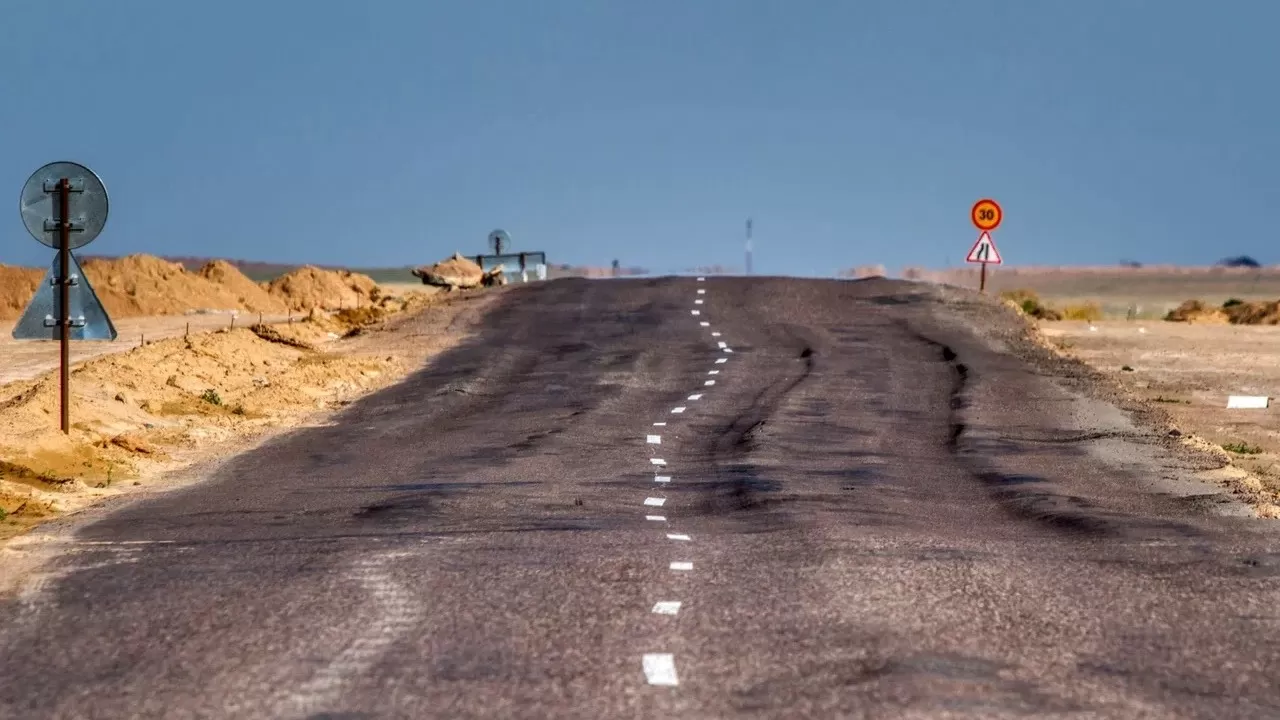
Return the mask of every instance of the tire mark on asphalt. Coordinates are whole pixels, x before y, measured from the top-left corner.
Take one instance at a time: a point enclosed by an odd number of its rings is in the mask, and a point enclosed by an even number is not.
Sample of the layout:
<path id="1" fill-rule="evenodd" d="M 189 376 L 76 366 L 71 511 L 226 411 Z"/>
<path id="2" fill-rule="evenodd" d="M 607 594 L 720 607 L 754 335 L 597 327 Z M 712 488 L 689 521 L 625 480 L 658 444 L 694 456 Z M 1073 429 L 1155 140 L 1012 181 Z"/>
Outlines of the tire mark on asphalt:
<path id="1" fill-rule="evenodd" d="M 407 587 L 395 580 L 387 566 L 396 560 L 413 554 L 405 551 L 391 551 L 360 559 L 346 573 L 347 578 L 361 586 L 370 599 L 375 619 L 326 665 L 301 684 L 290 690 L 276 701 L 270 716 L 277 717 L 308 716 L 333 709 L 332 705 L 340 700 L 350 684 L 373 667 L 399 638 L 414 627 L 422 612 L 422 602 Z"/>

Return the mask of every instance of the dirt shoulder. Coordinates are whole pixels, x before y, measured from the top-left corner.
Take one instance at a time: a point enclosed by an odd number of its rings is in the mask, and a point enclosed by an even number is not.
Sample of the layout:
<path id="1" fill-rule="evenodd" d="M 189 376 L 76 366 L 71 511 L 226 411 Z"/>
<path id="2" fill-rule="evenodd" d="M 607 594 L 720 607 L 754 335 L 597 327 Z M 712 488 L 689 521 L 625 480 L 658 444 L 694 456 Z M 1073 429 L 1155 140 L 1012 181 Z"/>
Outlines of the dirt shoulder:
<path id="1" fill-rule="evenodd" d="M 181 485 L 193 466 L 219 460 L 281 432 L 324 421 L 326 415 L 365 394 L 398 381 L 437 354 L 463 341 L 501 292 L 493 290 L 433 297 L 394 313 L 369 308 L 312 313 L 307 319 L 198 332 L 161 339 L 76 364 L 72 373 L 72 433 L 64 436 L 58 429 L 58 382 L 54 372 L 0 386 L 0 554 L 17 552 L 37 541 L 29 531 L 38 525 L 131 493 L 160 491 Z"/>
<path id="2" fill-rule="evenodd" d="M 1280 486 L 1255 473 L 1259 465 L 1269 462 L 1267 455 L 1248 460 L 1224 451 L 1221 445 L 1228 437 L 1260 443 L 1262 434 L 1270 434 L 1273 446 L 1278 436 L 1266 415 L 1241 416 L 1236 413 L 1273 411 L 1226 411 L 1226 394 L 1256 394 L 1241 389 L 1267 387 L 1268 365 L 1276 366 L 1274 351 L 1280 352 L 1280 333 L 1273 350 L 1258 348 L 1240 335 L 1229 343 L 1231 330 L 1238 332 L 1244 328 L 1214 327 L 1222 336 L 1180 347 L 1176 330 L 1157 323 L 1110 323 L 1117 328 L 1089 331 L 1090 323 L 1036 322 L 988 296 L 951 288 L 938 289 L 942 301 L 955 306 L 975 332 L 1003 351 L 1013 354 L 1075 394 L 1120 410 L 1127 420 L 1115 417 L 1086 419 L 1091 425 L 1105 424 L 1111 436 L 1120 423 L 1150 431 L 1148 440 L 1179 465 L 1179 481 L 1198 481 L 1224 490 L 1259 517 L 1280 517 Z M 1235 371 L 1221 373 L 1214 368 L 1231 367 L 1245 355 L 1254 374 L 1250 380 Z M 1177 397 L 1191 402 L 1170 403 L 1160 398 Z M 1256 423 L 1254 435 L 1242 430 L 1248 423 Z M 1232 355 L 1232 348 L 1245 354 Z"/>
<path id="3" fill-rule="evenodd" d="M 1039 330 L 1049 348 L 1107 375 L 1130 396 L 1160 412 L 1172 426 L 1203 440 L 1206 451 L 1219 458 L 1229 473 L 1274 505 L 1280 505 L 1280 416 L 1274 406 L 1263 409 L 1227 409 L 1229 395 L 1273 396 L 1280 385 L 1280 328 L 1273 326 L 1203 325 L 1157 321 L 1145 323 L 1108 321 L 1091 323 L 1062 322 L 1042 323 Z"/>

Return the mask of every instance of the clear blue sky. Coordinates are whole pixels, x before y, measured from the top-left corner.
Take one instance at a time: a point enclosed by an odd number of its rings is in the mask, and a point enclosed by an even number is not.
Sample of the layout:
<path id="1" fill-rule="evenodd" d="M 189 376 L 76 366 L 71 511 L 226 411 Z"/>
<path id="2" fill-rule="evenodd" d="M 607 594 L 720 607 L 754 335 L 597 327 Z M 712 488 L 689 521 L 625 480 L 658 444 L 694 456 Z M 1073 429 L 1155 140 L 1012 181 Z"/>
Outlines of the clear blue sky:
<path id="1" fill-rule="evenodd" d="M 50 253 L 24 233 L 15 206 L 20 185 L 48 160 L 74 159 L 98 170 L 112 192 L 112 219 L 90 253 L 145 252 L 373 266 L 427 262 L 453 251 L 478 252 L 490 228 L 507 228 L 518 248 L 547 250 L 553 261 L 606 264 L 613 258 L 665 272 L 708 263 L 742 264 L 743 220 L 755 217 L 757 272 L 826 275 L 836 266 L 958 263 L 975 238 L 967 210 L 982 195 L 1000 200 L 1007 218 L 995 237 L 1009 263 L 1211 262 L 1239 252 L 1276 263 L 1280 201 L 1279 3 L 1269 0 L 1212 3 L 1183 0 L 809 0 L 509 0 L 322 2 L 6 2 L 0 34 L 0 188 L 14 199 L 0 219 L 0 263 L 46 264 Z"/>

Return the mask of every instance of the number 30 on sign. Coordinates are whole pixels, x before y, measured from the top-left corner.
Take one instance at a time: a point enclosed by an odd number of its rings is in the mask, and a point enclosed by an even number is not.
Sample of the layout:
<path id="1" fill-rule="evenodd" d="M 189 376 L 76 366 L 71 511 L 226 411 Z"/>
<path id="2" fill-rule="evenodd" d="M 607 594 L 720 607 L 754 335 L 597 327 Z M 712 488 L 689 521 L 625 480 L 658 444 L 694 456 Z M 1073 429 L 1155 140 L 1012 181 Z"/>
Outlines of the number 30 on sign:
<path id="1" fill-rule="evenodd" d="M 990 199 L 983 199 L 975 203 L 971 210 L 971 219 L 974 225 L 981 231 L 991 231 L 996 229 L 1002 221 L 1002 210 L 997 202 Z"/>

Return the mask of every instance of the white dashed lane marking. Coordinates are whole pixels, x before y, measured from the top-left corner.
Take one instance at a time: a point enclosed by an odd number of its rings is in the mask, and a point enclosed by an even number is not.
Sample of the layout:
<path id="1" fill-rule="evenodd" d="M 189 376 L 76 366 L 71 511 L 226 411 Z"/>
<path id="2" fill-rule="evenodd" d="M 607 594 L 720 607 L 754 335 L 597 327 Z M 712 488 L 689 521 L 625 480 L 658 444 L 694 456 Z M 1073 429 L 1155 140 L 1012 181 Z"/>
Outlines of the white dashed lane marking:
<path id="1" fill-rule="evenodd" d="M 642 668 L 648 684 L 662 686 L 675 686 L 679 684 L 673 653 L 645 653 L 642 657 Z M 657 601 L 652 608 L 652 614 L 676 616 L 682 604 L 679 600 Z M 692 571 L 694 564 L 690 561 L 679 560 L 669 562 L 669 570 L 679 572 Z M 690 311 L 693 316 L 701 316 L 701 310 L 695 307 L 705 305 L 706 289 L 699 288 L 694 302 L 695 308 Z M 668 532 L 665 537 L 669 540 L 679 542 L 692 542 L 689 534 Z M 658 497 L 646 497 L 643 505 L 647 507 L 664 507 L 666 499 Z M 646 445 L 662 445 L 661 436 L 657 434 L 646 434 Z M 654 474 L 654 483 L 670 484 L 673 476 Z M 666 523 L 667 519 L 662 515 L 645 515 L 646 521 Z M 725 341 L 717 341 L 717 347 L 725 353 L 733 353 Z M 677 406 L 670 410 L 672 414 L 681 415 L 687 410 L 686 406 Z M 666 460 L 652 457 L 650 461 L 653 466 L 666 466 Z M 688 401 L 697 401 L 703 397 L 702 392 L 688 395 Z M 714 379 L 706 379 L 703 387 L 713 386 L 718 382 Z M 721 374 L 719 369 L 708 370 L 707 376 L 715 376 Z M 699 320 L 700 327 L 709 328 L 712 324 L 706 320 Z M 727 358 L 721 357 L 715 360 L 716 365 L 727 363 Z M 654 422 L 653 427 L 665 427 L 667 422 Z M 712 338 L 721 338 L 722 332 L 711 332 Z M 705 276 L 698 276 L 697 282 L 705 282 Z"/>
<path id="2" fill-rule="evenodd" d="M 642 663 L 645 676 L 649 684 L 663 686 L 677 686 L 678 682 L 673 655 L 668 653 L 650 653 L 644 655 Z"/>

